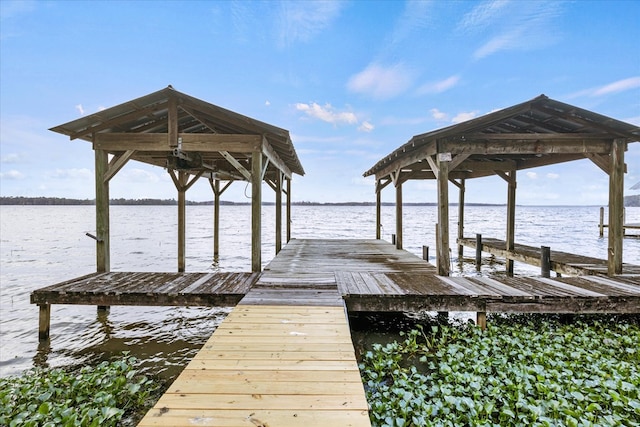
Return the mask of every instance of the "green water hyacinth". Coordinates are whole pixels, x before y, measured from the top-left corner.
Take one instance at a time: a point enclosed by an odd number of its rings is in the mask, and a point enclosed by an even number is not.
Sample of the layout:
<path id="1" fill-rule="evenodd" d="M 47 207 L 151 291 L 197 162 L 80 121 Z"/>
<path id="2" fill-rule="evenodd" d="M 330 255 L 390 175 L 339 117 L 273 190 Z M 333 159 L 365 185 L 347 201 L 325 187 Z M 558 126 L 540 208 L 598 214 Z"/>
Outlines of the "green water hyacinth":
<path id="1" fill-rule="evenodd" d="M 589 322 L 577 321 L 566 325 L 552 319 L 532 322 L 517 316 L 492 318 L 485 332 L 474 326 L 433 325 L 429 331 L 419 327 L 404 335 L 404 341 L 381 345 L 377 344 L 363 356 L 360 367 L 370 407 L 370 415 L 373 426 L 547 426 L 640 426 L 640 326 L 633 324 L 595 321 Z"/>
<path id="2" fill-rule="evenodd" d="M 156 387 L 150 379 L 137 373 L 135 367 L 137 360 L 126 355 L 123 358 L 109 362 L 103 362 L 95 366 L 88 366 L 71 372 L 60 368 L 50 370 L 38 369 L 17 377 L 0 378 L 0 425 L 12 427 L 17 426 L 119 426 L 125 414 L 144 406 L 146 400 Z"/>

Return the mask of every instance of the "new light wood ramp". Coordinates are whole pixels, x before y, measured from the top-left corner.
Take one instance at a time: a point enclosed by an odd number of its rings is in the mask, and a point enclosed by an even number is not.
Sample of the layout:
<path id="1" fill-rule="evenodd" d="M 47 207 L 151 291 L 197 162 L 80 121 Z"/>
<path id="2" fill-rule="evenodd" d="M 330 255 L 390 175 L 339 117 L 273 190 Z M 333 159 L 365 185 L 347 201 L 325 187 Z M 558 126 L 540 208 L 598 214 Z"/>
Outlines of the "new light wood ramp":
<path id="1" fill-rule="evenodd" d="M 221 427 L 346 426 L 370 426 L 365 396 L 343 307 L 259 305 L 239 305 L 231 312 L 183 372 L 138 426 L 217 426 Z"/>

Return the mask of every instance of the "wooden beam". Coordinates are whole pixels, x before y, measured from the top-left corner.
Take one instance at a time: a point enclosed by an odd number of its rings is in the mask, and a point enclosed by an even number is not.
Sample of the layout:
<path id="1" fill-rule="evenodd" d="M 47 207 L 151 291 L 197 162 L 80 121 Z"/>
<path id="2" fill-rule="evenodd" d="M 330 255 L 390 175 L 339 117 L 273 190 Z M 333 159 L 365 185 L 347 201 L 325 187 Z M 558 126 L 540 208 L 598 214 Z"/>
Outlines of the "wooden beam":
<path id="1" fill-rule="evenodd" d="M 375 173 L 376 179 L 381 179 L 389 175 L 396 170 L 401 169 L 435 154 L 436 152 L 436 145 L 434 140 L 416 149 L 409 154 L 401 155 L 397 153 L 387 156 L 387 160 L 391 162 L 379 171 Z"/>
<path id="2" fill-rule="evenodd" d="M 256 146 L 260 146 L 262 138 L 260 135 L 230 134 L 184 133 L 180 133 L 176 136 L 182 139 L 182 150 L 186 152 L 196 151 L 201 152 L 215 152 L 224 151 L 240 153 L 251 153 Z M 168 152 L 175 148 L 168 145 L 166 133 L 100 133 L 95 136 L 94 148 L 114 152 L 131 150 L 149 152 Z"/>
<path id="3" fill-rule="evenodd" d="M 463 143 L 450 141 L 443 143 L 442 152 L 450 152 L 456 154 L 512 155 L 521 154 L 543 155 L 546 154 L 568 154 L 587 153 L 608 154 L 611 150 L 611 143 L 604 140 L 588 141 L 570 140 L 555 144 L 551 141 L 526 141 L 510 144 L 504 141 L 475 141 L 471 140 Z"/>
<path id="4" fill-rule="evenodd" d="M 286 242 L 288 243 L 291 239 L 291 214 L 292 196 L 291 192 L 292 180 L 289 176 L 286 180 L 286 192 L 287 196 L 286 205 Z"/>
<path id="5" fill-rule="evenodd" d="M 459 183 L 455 183 L 459 189 L 458 222 L 458 241 L 464 237 L 464 215 L 465 193 L 465 179 L 461 179 Z M 464 245 L 458 243 L 458 258 L 460 263 L 462 263 L 463 257 Z"/>
<path id="6" fill-rule="evenodd" d="M 599 134 L 589 133 L 473 133 L 471 134 L 464 135 L 464 139 L 468 141 L 477 141 L 479 140 L 508 142 L 535 141 L 563 141 L 590 141 L 594 140 L 600 142 L 610 140 L 610 134 L 604 133 Z"/>
<path id="7" fill-rule="evenodd" d="M 395 202 L 396 214 L 396 239 L 395 243 L 397 249 L 403 249 L 403 208 L 402 185 L 403 182 L 402 177 L 402 172 L 403 171 L 399 170 L 391 175 L 396 191 L 396 198 Z"/>
<path id="8" fill-rule="evenodd" d="M 611 169 L 611 163 L 610 156 L 606 155 L 593 154 L 589 153 L 585 155 L 597 166 L 608 175 L 610 175 Z"/>
<path id="9" fill-rule="evenodd" d="M 516 178 L 516 171 L 514 170 L 508 173 L 507 216 L 506 245 L 506 250 L 510 252 L 514 251 L 515 239 L 515 220 L 516 198 L 516 189 L 517 185 Z M 513 259 L 507 259 L 506 264 L 506 271 L 508 276 L 513 276 L 514 264 Z"/>
<path id="10" fill-rule="evenodd" d="M 459 154 L 455 156 L 454 156 L 452 160 L 449 164 L 449 171 L 453 171 L 454 170 L 470 156 L 466 154 Z"/>
<path id="11" fill-rule="evenodd" d="M 252 181 L 252 174 L 237 160 L 229 153 L 226 151 L 220 151 L 220 154 L 233 166 L 240 172 L 247 181 Z M 252 162 L 252 164 L 256 162 Z M 254 153 L 255 156 L 255 150 Z"/>
<path id="12" fill-rule="evenodd" d="M 439 275 L 448 276 L 450 271 L 449 240 L 449 214 L 448 210 L 449 206 L 448 190 L 449 174 L 449 162 L 445 161 L 437 160 L 436 167 L 438 171 L 437 175 L 438 197 L 438 238 L 436 244 L 438 250 L 437 271 Z"/>
<path id="13" fill-rule="evenodd" d="M 109 180 L 105 178 L 108 172 L 108 153 L 103 150 L 95 150 L 95 160 L 96 218 L 96 262 L 97 272 L 101 273 L 110 271 L 110 237 L 109 194 Z"/>
<path id="14" fill-rule="evenodd" d="M 262 195 L 261 191 L 262 177 L 262 149 L 257 149 L 253 151 L 251 161 L 251 177 L 250 181 L 252 185 L 252 194 L 251 198 L 252 202 L 252 272 L 260 272 L 262 267 L 261 262 L 261 213 Z"/>
<path id="15" fill-rule="evenodd" d="M 503 170 L 505 171 L 517 169 L 517 165 L 516 161 L 508 159 L 498 161 L 463 161 L 454 169 L 458 170 L 481 171 L 488 171 Z M 451 168 L 450 172 L 454 170 Z"/>
<path id="16" fill-rule="evenodd" d="M 178 122 L 177 97 L 173 96 L 169 96 L 168 101 L 168 121 L 167 140 L 167 144 L 170 148 L 174 148 L 178 146 L 179 135 Z"/>
<path id="17" fill-rule="evenodd" d="M 121 115 L 114 119 L 106 119 L 103 123 L 80 131 L 69 135 L 70 140 L 78 139 L 91 133 L 98 135 L 98 133 L 104 130 L 114 128 L 123 123 L 125 123 L 134 119 L 147 116 L 151 113 L 165 108 L 166 101 L 141 109 L 136 109 L 128 113 Z"/>
<path id="18" fill-rule="evenodd" d="M 612 145 L 611 154 L 610 158 L 611 162 L 609 178 L 609 214 L 608 237 L 608 275 L 611 276 L 622 273 L 623 249 L 624 225 L 624 193 L 623 195 L 625 163 L 624 162 L 624 154 L 627 145 L 624 139 L 614 139 Z"/>
<path id="19" fill-rule="evenodd" d="M 178 272 L 184 272 L 186 265 L 186 188 L 188 184 L 189 174 L 183 171 L 179 171 L 177 178 L 174 170 L 168 170 L 168 171 L 178 191 L 178 222 L 177 226 L 178 236 L 177 235 L 178 243 Z"/>
<path id="20" fill-rule="evenodd" d="M 381 240 L 381 192 L 384 187 L 380 180 L 376 180 L 376 187 L 375 191 L 376 195 L 376 239 Z"/>
<path id="21" fill-rule="evenodd" d="M 275 184 L 276 188 L 275 201 L 275 248 L 276 256 L 282 248 L 282 196 L 283 172 L 277 170 L 276 175 L 277 175 Z"/>
<path id="22" fill-rule="evenodd" d="M 290 169 L 273 148 L 264 134 L 262 140 L 263 152 L 264 154 L 274 166 L 284 173 L 287 178 L 292 178 L 292 173 Z"/>
<path id="23" fill-rule="evenodd" d="M 107 172 L 103 178 L 104 180 L 108 181 L 116 175 L 119 170 L 121 170 L 135 152 L 134 150 L 127 150 L 126 152 L 116 155 L 112 159 L 109 163 Z"/>

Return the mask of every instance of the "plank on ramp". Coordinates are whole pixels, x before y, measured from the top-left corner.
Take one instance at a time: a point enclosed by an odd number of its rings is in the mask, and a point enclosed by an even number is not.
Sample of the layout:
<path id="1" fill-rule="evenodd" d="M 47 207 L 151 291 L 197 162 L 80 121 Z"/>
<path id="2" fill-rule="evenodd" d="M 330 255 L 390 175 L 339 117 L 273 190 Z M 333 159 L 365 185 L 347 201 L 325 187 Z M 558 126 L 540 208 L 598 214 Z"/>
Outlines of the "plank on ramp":
<path id="1" fill-rule="evenodd" d="M 268 426 L 370 426 L 367 404 L 343 307 L 239 305 L 231 312 L 163 396 L 141 422 L 140 426 Z"/>

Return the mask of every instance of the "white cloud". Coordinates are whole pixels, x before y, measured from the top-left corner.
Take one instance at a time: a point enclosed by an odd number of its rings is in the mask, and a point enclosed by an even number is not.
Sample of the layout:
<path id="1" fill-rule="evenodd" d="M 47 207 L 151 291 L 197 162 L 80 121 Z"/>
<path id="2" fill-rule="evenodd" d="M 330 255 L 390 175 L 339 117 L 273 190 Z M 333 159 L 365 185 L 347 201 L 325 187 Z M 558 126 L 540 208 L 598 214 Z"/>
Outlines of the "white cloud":
<path id="1" fill-rule="evenodd" d="M 538 178 L 537 174 L 538 173 L 529 171 L 529 172 L 526 173 L 526 175 L 529 179 L 533 179 L 534 180 Z"/>
<path id="2" fill-rule="evenodd" d="M 417 93 L 423 95 L 421 94 L 426 94 L 441 93 L 446 91 L 456 86 L 460 79 L 460 75 L 454 75 L 440 81 L 428 83 L 423 85 L 418 89 Z"/>
<path id="3" fill-rule="evenodd" d="M 437 120 L 440 121 L 448 120 L 448 116 L 446 113 L 442 112 L 438 109 L 436 108 L 432 108 L 434 109 L 429 110 L 431 114 L 432 117 Z"/>
<path id="4" fill-rule="evenodd" d="M 76 107 L 75 108 L 79 113 L 80 115 L 84 115 L 85 113 L 85 111 L 82 105 L 83 104 L 78 104 L 74 106 Z"/>
<path id="5" fill-rule="evenodd" d="M 73 168 L 69 169 L 57 169 L 54 171 L 47 174 L 48 178 L 61 179 L 94 179 L 94 175 L 92 171 L 86 168 Z"/>
<path id="6" fill-rule="evenodd" d="M 554 26 L 554 19 L 561 14 L 564 2 L 552 0 L 540 1 L 528 1 L 490 0 L 479 3 L 468 13 L 464 15 L 457 28 L 464 33 L 473 35 L 474 39 L 485 39 L 484 43 L 474 52 L 473 57 L 478 60 L 498 52 L 508 50 L 526 50 L 543 48 L 553 43 L 562 31 Z"/>
<path id="7" fill-rule="evenodd" d="M 546 176 L 547 178 L 552 179 L 554 180 L 559 178 L 560 176 L 559 174 L 555 173 L 547 173 Z"/>
<path id="8" fill-rule="evenodd" d="M 118 174 L 117 177 L 131 183 L 156 183 L 161 181 L 158 175 L 152 172 L 143 169 L 137 168 L 133 168 L 129 169 L 125 169 Z"/>
<path id="9" fill-rule="evenodd" d="M 603 86 L 594 90 L 591 96 L 599 96 L 611 94 L 625 91 L 633 89 L 640 88 L 640 76 L 639 76 L 629 78 L 616 81 Z"/>
<path id="10" fill-rule="evenodd" d="M 265 101 L 265 106 L 267 106 L 267 107 L 271 105 L 270 101 L 268 100 Z"/>
<path id="11" fill-rule="evenodd" d="M 359 127 L 358 128 L 359 131 L 366 132 L 371 132 L 374 128 L 374 126 L 370 123 L 367 121 L 363 121 Z"/>
<path id="12" fill-rule="evenodd" d="M 333 124 L 339 124 L 343 123 L 348 124 L 356 124 L 358 120 L 355 114 L 347 111 L 341 112 L 334 111 L 334 108 L 328 103 L 323 106 L 316 103 L 306 104 L 308 103 L 297 103 L 295 106 L 298 111 L 304 112 L 307 116 L 321 120 Z"/>
<path id="13" fill-rule="evenodd" d="M 379 64 L 374 63 L 369 65 L 362 71 L 356 74 L 350 78 L 347 84 L 348 90 L 357 93 L 368 95 L 374 98 L 385 99 L 394 97 L 404 92 L 412 85 L 414 78 L 414 72 L 400 63 L 390 66 L 385 67 Z"/>
<path id="14" fill-rule="evenodd" d="M 25 156 L 17 153 L 11 153 L 2 157 L 0 160 L 1 163 L 17 163 L 21 161 Z"/>
<path id="15" fill-rule="evenodd" d="M 26 176 L 24 174 L 16 170 L 9 170 L 11 171 L 4 172 L 0 172 L 0 178 L 2 179 L 13 180 L 17 180 L 22 179 Z"/>
<path id="16" fill-rule="evenodd" d="M 470 112 L 463 112 L 459 113 L 454 117 L 451 119 L 452 123 L 460 123 L 475 118 L 477 115 L 477 111 L 474 111 Z"/>
<path id="17" fill-rule="evenodd" d="M 277 30 L 278 46 L 282 48 L 286 48 L 297 42 L 307 42 L 330 26 L 334 20 L 338 17 L 343 4 L 341 2 L 326 0 L 328 1 L 307 1 L 301 2 L 283 1 L 279 3 L 279 10 L 276 22 L 278 26 Z"/>

